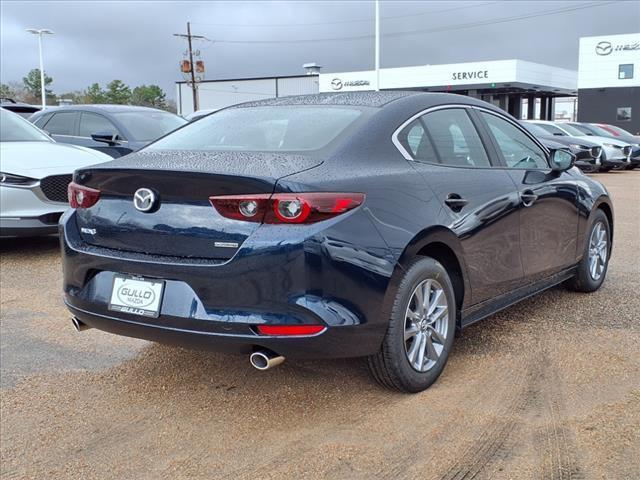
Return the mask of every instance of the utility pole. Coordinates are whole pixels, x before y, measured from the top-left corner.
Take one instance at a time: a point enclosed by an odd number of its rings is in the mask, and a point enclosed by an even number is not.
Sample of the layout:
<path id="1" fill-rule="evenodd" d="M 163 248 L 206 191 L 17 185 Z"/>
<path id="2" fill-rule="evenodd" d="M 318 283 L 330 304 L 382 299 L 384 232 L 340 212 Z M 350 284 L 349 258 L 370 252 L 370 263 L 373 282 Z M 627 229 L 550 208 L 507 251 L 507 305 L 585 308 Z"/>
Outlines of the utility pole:
<path id="1" fill-rule="evenodd" d="M 174 36 L 182 38 L 186 38 L 188 43 L 188 51 L 190 67 L 190 72 L 193 101 L 194 111 L 199 110 L 197 88 L 195 78 L 195 68 L 193 60 L 192 39 L 198 39 L 205 40 L 207 37 L 196 35 L 191 35 L 190 22 L 187 22 L 187 34 L 174 34 Z"/>

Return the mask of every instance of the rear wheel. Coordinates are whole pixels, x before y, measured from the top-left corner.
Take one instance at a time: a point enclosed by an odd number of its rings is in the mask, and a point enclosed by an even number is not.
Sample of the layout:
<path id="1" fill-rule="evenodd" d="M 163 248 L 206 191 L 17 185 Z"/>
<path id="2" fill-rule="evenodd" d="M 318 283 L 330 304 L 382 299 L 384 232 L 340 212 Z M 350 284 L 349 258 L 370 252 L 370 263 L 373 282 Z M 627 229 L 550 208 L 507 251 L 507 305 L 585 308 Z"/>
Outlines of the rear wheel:
<path id="1" fill-rule="evenodd" d="M 593 214 L 587 234 L 587 239 L 583 256 L 575 276 L 567 282 L 567 286 L 573 290 L 583 292 L 592 292 L 600 288 L 605 278 L 607 272 L 610 255 L 610 227 L 608 219 L 604 212 L 598 208 Z"/>
<path id="2" fill-rule="evenodd" d="M 374 378 L 385 387 L 406 392 L 418 392 L 426 389 L 439 377 L 446 363 L 453 343 L 455 332 L 456 305 L 453 287 L 446 269 L 437 261 L 427 256 L 413 260 L 398 288 L 389 324 L 380 352 L 368 358 L 368 366 Z"/>

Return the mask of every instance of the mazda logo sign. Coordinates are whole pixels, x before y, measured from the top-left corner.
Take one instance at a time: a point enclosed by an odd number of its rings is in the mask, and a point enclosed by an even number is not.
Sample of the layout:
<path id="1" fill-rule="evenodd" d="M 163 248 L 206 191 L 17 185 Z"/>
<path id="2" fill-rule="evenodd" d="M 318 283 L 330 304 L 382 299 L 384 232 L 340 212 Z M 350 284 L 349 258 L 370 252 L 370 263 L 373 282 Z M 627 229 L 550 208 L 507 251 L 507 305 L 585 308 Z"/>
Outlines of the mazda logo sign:
<path id="1" fill-rule="evenodd" d="M 338 90 L 342 89 L 343 85 L 342 80 L 338 78 L 334 78 L 331 82 L 331 88 L 334 90 Z"/>
<path id="2" fill-rule="evenodd" d="M 613 47 L 611 43 L 607 41 L 602 41 L 597 44 L 595 48 L 596 54 L 602 56 L 606 56 L 612 53 L 613 49 Z"/>
<path id="3" fill-rule="evenodd" d="M 151 190 L 147 188 L 140 188 L 135 192 L 133 201 L 136 209 L 142 212 L 149 212 L 155 207 L 157 198 L 155 193 Z"/>

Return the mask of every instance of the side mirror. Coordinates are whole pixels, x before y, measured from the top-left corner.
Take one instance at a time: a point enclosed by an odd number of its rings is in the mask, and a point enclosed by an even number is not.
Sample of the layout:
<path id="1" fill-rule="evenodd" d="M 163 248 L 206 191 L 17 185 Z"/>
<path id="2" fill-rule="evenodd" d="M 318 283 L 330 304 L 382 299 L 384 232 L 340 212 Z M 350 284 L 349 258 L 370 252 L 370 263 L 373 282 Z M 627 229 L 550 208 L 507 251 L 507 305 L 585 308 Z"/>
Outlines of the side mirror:
<path id="1" fill-rule="evenodd" d="M 112 132 L 102 131 L 104 132 L 99 132 L 91 134 L 91 137 L 94 141 L 106 143 L 110 146 L 118 145 L 119 136 L 116 132 Z"/>
<path id="2" fill-rule="evenodd" d="M 576 158 L 574 154 L 566 150 L 562 149 L 558 149 L 556 150 L 552 150 L 551 155 L 550 161 L 551 165 L 551 170 L 556 172 L 560 172 L 567 171 L 575 165 L 575 160 Z"/>

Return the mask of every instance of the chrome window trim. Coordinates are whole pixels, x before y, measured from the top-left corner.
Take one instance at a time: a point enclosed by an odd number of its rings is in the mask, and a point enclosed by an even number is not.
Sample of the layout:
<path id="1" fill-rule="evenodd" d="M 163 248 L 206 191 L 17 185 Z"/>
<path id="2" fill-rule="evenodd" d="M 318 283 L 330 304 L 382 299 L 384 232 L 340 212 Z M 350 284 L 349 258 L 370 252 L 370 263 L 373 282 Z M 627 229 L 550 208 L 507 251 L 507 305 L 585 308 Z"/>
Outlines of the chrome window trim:
<path id="1" fill-rule="evenodd" d="M 548 166 L 545 168 L 533 168 L 528 170 L 546 170 L 550 169 L 549 158 L 550 151 L 545 147 L 523 127 L 505 115 L 488 108 L 480 106 L 465 104 L 452 104 L 440 105 L 427 108 L 413 115 L 399 126 L 392 134 L 392 142 L 406 160 L 418 163 L 424 163 L 443 167 L 460 168 L 493 168 L 512 169 L 512 167 L 497 165 L 492 165 L 489 167 L 465 167 L 442 164 L 435 164 L 428 162 L 421 162 L 414 159 L 401 143 L 398 139 L 398 135 L 405 127 L 418 118 L 429 113 L 440 110 L 460 108 L 465 109 L 472 109 L 485 112 L 496 116 L 503 119 L 514 126 L 522 132 L 547 154 L 545 156 Z M 482 138 L 481 131 L 477 134 Z"/>

